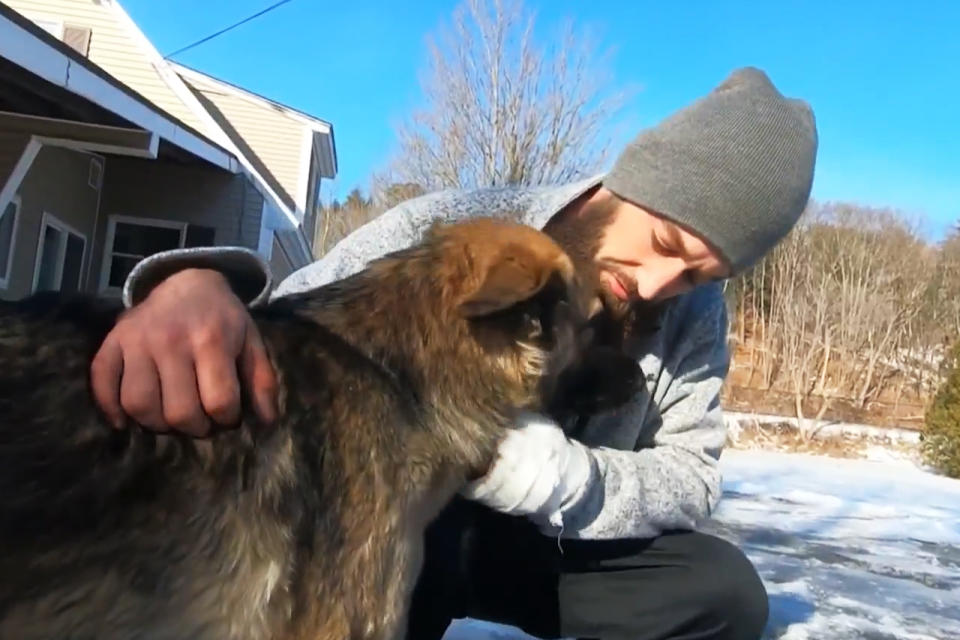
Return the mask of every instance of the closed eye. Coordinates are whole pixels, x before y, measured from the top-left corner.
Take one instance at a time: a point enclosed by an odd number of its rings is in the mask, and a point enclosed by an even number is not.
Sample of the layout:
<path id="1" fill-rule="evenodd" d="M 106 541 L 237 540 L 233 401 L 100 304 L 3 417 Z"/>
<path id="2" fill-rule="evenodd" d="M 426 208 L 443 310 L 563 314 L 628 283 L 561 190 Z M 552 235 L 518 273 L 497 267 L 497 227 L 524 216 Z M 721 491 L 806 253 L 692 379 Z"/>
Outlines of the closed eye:
<path id="1" fill-rule="evenodd" d="M 654 250 L 663 255 L 670 256 L 675 256 L 679 254 L 678 250 L 672 247 L 657 234 L 654 231 L 652 238 L 652 242 Z"/>

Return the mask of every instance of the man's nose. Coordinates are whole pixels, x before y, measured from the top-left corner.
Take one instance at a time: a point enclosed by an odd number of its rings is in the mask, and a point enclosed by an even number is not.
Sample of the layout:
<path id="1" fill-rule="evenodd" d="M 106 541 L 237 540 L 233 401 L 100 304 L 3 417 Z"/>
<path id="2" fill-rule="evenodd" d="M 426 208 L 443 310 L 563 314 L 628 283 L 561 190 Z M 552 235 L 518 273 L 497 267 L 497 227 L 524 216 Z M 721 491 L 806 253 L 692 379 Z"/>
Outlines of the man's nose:
<path id="1" fill-rule="evenodd" d="M 638 270 L 637 277 L 637 294 L 644 300 L 651 301 L 674 295 L 686 287 L 686 281 L 684 277 L 687 267 L 686 263 L 681 259 L 677 258 L 659 262 L 655 265 L 650 265 L 644 269 Z"/>

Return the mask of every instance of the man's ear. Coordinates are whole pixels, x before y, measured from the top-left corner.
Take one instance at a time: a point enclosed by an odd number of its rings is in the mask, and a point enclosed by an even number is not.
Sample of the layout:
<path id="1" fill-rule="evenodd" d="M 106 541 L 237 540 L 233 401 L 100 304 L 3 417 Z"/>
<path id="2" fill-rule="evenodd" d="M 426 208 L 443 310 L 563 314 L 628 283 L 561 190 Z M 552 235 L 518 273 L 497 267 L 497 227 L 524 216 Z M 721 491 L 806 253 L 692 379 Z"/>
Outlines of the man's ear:
<path id="1" fill-rule="evenodd" d="M 553 275 L 558 273 L 556 264 L 548 264 L 521 246 L 512 245 L 503 249 L 498 257 L 490 261 L 477 289 L 467 294 L 459 306 L 462 313 L 467 317 L 479 317 L 503 310 L 532 297 L 541 291 L 551 280 Z"/>

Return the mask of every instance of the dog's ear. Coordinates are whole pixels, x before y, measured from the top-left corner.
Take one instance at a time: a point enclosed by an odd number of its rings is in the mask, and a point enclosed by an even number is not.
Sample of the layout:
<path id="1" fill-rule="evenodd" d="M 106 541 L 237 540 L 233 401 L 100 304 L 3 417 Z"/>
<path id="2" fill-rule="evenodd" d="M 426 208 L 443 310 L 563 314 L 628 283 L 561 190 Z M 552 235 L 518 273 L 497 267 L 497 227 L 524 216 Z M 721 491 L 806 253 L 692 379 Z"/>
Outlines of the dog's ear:
<path id="1" fill-rule="evenodd" d="M 545 260 L 523 246 L 512 244 L 503 248 L 498 256 L 487 262 L 485 271 L 479 279 L 479 286 L 467 294 L 460 304 L 460 310 L 467 317 L 478 317 L 488 315 L 511 307 L 536 295 L 550 283 L 563 283 L 562 269 L 564 264 L 559 260 Z"/>

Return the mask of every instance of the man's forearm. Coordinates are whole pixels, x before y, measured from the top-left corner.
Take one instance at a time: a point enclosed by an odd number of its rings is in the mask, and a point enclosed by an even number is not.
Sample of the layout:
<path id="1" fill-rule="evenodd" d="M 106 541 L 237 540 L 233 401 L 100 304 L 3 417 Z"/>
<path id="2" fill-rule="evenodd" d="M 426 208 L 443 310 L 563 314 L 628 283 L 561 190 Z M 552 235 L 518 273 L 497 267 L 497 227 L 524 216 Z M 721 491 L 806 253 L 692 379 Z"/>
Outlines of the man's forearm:
<path id="1" fill-rule="evenodd" d="M 709 516 L 720 497 L 720 476 L 715 459 L 706 452 L 675 446 L 663 446 L 637 451 L 622 451 L 603 447 L 591 448 L 566 438 L 558 427 L 543 419 L 535 429 L 528 425 L 518 428 L 519 437 L 508 438 L 500 448 L 500 457 L 488 475 L 470 486 L 464 495 L 505 513 L 529 516 L 546 534 L 572 538 L 599 539 L 653 537 L 668 529 L 692 529 Z M 722 425 L 715 429 L 702 425 L 701 435 L 722 444 L 724 434 Z"/>
<path id="2" fill-rule="evenodd" d="M 635 452 L 601 448 L 590 450 L 597 462 L 597 473 L 579 501 L 563 514 L 563 536 L 587 539 L 604 539 L 653 537 L 667 530 L 693 530 L 704 520 L 709 518 L 721 496 L 721 480 L 716 461 L 707 454 L 673 447 L 659 447 Z"/>

